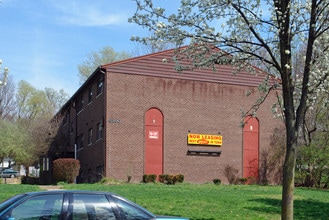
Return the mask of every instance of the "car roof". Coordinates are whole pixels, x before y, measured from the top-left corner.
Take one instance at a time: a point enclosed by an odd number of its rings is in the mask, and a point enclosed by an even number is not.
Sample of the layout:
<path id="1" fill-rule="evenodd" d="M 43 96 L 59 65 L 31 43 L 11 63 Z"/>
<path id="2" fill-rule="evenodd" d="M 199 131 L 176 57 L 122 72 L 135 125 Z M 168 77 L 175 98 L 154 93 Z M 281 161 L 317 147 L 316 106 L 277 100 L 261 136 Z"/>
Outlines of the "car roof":
<path id="1" fill-rule="evenodd" d="M 114 193 L 110 192 L 103 191 L 85 190 L 51 190 L 49 191 L 35 191 L 24 193 L 22 194 L 26 197 L 42 195 L 48 195 L 61 194 L 70 193 L 87 194 L 91 194 L 96 195 L 94 194 L 104 195 L 104 194 L 119 198 L 125 201 L 133 204 L 146 212 L 154 217 L 155 217 L 155 215 L 143 207 L 133 202 L 126 198 Z"/>
<path id="2" fill-rule="evenodd" d="M 144 211 L 155 218 L 156 216 L 148 210 L 141 206 L 131 201 L 130 200 L 115 193 L 104 191 L 84 190 L 69 190 L 59 189 L 61 190 L 57 190 L 37 191 L 33 191 L 20 194 L 21 195 L 25 198 L 37 196 L 42 195 L 52 195 L 69 193 L 88 194 L 94 194 L 104 195 L 104 194 L 120 198 L 127 202 L 130 202 Z M 158 215 L 159 219 L 168 219 L 168 216 L 167 218 L 163 218 L 159 216 Z M 176 218 L 179 219 L 187 219 L 185 218 Z"/>
<path id="3" fill-rule="evenodd" d="M 117 195 L 115 194 L 110 192 L 100 191 L 81 190 L 49 190 L 47 191 L 33 191 L 24 193 L 22 194 L 29 195 L 36 195 L 51 194 L 55 194 L 72 193 L 77 193 L 94 194 L 102 194 Z"/>

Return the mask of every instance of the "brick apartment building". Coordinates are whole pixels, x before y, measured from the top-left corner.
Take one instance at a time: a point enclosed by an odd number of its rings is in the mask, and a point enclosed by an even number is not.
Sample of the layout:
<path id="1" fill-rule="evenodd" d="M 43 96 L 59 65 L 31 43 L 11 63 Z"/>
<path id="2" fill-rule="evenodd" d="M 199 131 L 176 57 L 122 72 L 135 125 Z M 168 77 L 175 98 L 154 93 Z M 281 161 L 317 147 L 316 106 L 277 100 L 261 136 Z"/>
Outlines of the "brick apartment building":
<path id="1" fill-rule="evenodd" d="M 265 79 L 263 74 L 257 75 L 245 72 L 233 74 L 234 68 L 228 65 L 218 66 L 217 72 L 210 69 L 200 69 L 192 71 L 177 72 L 172 58 L 174 50 L 161 52 L 116 62 L 99 67 L 77 91 L 62 108 L 59 114 L 65 115 L 58 134 L 63 141 L 57 141 L 57 148 L 61 149 L 56 155 L 52 155 L 53 159 L 60 157 L 75 157 L 80 161 L 81 169 L 77 182 L 94 182 L 99 180 L 102 176 L 125 180 L 130 176 L 133 182 L 141 182 L 143 174 L 183 174 L 186 182 L 195 182 L 199 183 L 210 182 L 218 177 L 223 183 L 227 183 L 227 179 L 223 174 L 223 170 L 227 165 L 239 170 L 239 177 L 258 176 L 260 154 L 261 150 L 268 147 L 273 130 L 281 124 L 280 120 L 274 119 L 271 109 L 272 104 L 276 102 L 275 94 L 270 95 L 257 112 L 256 118 L 247 117 L 243 119 L 241 112 L 249 110 L 259 97 L 257 92 L 250 96 L 246 96 L 247 92 L 251 90 L 257 91 L 257 86 Z M 246 126 L 240 126 L 243 120 L 247 121 Z"/>

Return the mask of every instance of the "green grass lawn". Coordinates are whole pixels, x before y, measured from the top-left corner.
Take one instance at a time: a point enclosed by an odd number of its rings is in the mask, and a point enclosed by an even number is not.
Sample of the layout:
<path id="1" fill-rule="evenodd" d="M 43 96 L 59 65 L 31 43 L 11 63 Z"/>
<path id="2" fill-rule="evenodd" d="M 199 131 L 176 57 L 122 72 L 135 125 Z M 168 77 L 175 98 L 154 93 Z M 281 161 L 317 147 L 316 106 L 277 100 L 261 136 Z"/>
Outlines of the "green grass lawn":
<path id="1" fill-rule="evenodd" d="M 29 191 L 36 191 L 40 190 L 40 187 L 35 185 L 31 185 L 15 184 L 1 184 L 0 182 L 0 201 L 2 201 L 11 197 L 17 194 L 23 193 Z"/>
<path id="2" fill-rule="evenodd" d="M 111 185 L 93 184 L 64 185 L 65 189 L 95 190 L 102 191 L 110 191 L 123 196 L 143 206 L 156 214 L 169 215 L 175 215 L 188 217 L 192 220 L 233 219 L 280 219 L 281 205 L 281 187 L 275 186 L 239 185 L 189 184 L 185 183 L 174 185 L 152 184 L 115 184 Z M 295 219 L 329 219 L 329 191 L 325 190 L 315 190 L 309 189 L 295 188 Z M 31 191 L 40 190 L 33 186 L 1 184 L 0 187 L 0 200 L 2 200 L 10 195 L 25 191 Z M 3 195 L 4 189 L 6 192 L 4 197 Z"/>

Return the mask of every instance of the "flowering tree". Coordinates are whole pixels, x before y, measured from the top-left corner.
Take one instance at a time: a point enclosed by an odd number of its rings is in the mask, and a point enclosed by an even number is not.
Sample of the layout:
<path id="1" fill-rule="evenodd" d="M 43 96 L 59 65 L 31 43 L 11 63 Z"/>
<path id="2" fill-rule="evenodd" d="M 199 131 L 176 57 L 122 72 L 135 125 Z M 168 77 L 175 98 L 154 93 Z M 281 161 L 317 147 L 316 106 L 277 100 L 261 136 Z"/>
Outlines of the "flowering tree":
<path id="1" fill-rule="evenodd" d="M 6 85 L 7 81 L 8 75 L 9 70 L 8 67 L 2 68 L 2 61 L 0 58 L 0 74 L 3 75 L 1 80 L 0 81 L 0 86 Z"/>
<path id="2" fill-rule="evenodd" d="M 176 12 L 167 13 L 164 7 L 156 7 L 152 0 L 135 0 L 137 7 L 136 11 L 129 21 L 147 28 L 155 34 L 150 37 L 133 37 L 132 40 L 145 43 L 162 41 L 175 43 L 177 47 L 188 44 L 187 49 L 181 50 L 180 54 L 191 60 L 194 67 L 211 67 L 216 68 L 217 65 L 228 63 L 235 65 L 240 68 L 249 68 L 248 63 L 259 63 L 267 72 L 280 79 L 283 99 L 282 109 L 286 128 L 286 154 L 283 171 L 282 210 L 282 219 L 293 219 L 293 199 L 295 168 L 298 139 L 308 105 L 312 104 L 313 97 L 325 91 L 324 89 L 328 83 L 328 75 L 327 68 L 329 55 L 328 51 L 329 45 L 328 31 L 329 27 L 329 2 L 324 0 L 304 0 L 300 1 L 288 0 L 269 0 L 265 1 L 255 0 L 181 0 L 180 5 Z M 293 61 L 298 58 L 302 60 L 302 66 L 296 72 L 293 68 Z M 223 50 L 216 53 L 210 53 L 215 46 Z M 305 45 L 305 53 L 301 57 L 299 48 Z M 273 89 L 273 87 L 266 87 L 266 89 Z"/>
<path id="3" fill-rule="evenodd" d="M 9 69 L 7 67 L 3 68 L 2 65 L 2 61 L 0 58 L 0 119 L 12 120 L 14 117 L 16 108 L 15 103 L 14 97 L 15 91 L 15 86 L 14 82 L 12 78 L 8 78 Z"/>

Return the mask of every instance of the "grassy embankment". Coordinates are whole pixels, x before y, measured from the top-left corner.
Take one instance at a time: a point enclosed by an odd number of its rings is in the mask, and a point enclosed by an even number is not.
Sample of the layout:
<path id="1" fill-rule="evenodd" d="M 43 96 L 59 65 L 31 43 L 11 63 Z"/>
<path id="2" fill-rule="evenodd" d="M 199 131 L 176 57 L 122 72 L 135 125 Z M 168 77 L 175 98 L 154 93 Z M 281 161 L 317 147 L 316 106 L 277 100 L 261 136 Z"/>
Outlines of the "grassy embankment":
<path id="1" fill-rule="evenodd" d="M 115 184 L 111 185 L 97 184 L 93 184 L 63 185 L 64 189 L 94 190 L 103 191 L 110 191 L 123 196 L 145 207 L 155 213 L 163 215 L 175 215 L 188 217 L 192 220 L 237 219 L 280 219 L 281 203 L 281 187 L 277 186 L 235 185 L 192 184 L 183 183 L 175 185 L 151 184 Z M 329 191 L 325 190 L 319 190 L 296 188 L 295 193 L 295 219 L 329 219 Z M 41 190 L 37 186 L 21 185 L 0 184 L 0 199 L 1 201 L 15 194 L 27 191 Z"/>

